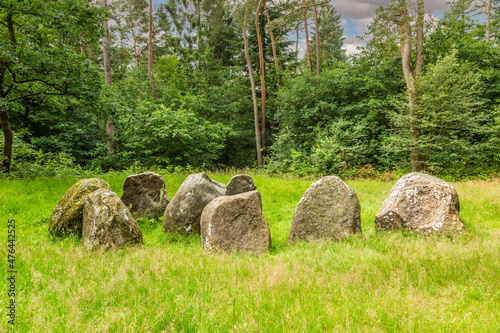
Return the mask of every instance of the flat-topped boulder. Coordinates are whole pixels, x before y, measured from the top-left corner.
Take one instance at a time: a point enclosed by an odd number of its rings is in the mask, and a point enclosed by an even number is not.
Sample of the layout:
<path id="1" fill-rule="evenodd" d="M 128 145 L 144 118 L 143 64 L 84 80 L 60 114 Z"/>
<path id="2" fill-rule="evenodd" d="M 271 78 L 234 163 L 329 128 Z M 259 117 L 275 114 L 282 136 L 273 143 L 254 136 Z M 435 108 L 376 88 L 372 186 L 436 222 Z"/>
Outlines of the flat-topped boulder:
<path id="1" fill-rule="evenodd" d="M 355 191 L 346 184 L 339 178 L 335 176 L 326 176 L 311 185 L 302 197 L 295 210 L 291 228 L 289 235 L 289 243 L 300 241 L 332 240 L 337 241 L 345 237 L 361 232 L 360 204 Z"/>
<path id="2" fill-rule="evenodd" d="M 129 210 L 116 194 L 109 189 L 100 189 L 86 196 L 84 206 L 82 240 L 85 247 L 91 250 L 102 248 L 106 249 L 111 248 L 142 244 L 143 240 L 141 230 L 138 224 L 131 214 Z"/>
<path id="3" fill-rule="evenodd" d="M 270 243 L 270 233 L 269 226 L 262 213 L 262 205 L 261 196 L 258 191 L 252 191 L 229 196 L 222 196 L 214 199 L 205 207 L 201 216 L 201 239 L 203 247 L 206 251 L 219 250 L 230 252 L 234 251 L 239 252 L 249 252 L 259 255 L 269 251 Z"/>
<path id="4" fill-rule="evenodd" d="M 228 183 L 226 190 L 226 195 L 233 195 L 246 192 L 253 191 L 258 187 L 255 182 L 250 175 L 242 174 L 238 174 L 240 175 L 233 176 Z"/>
<path id="5" fill-rule="evenodd" d="M 53 236 L 62 236 L 70 234 L 75 234 L 81 237 L 83 221 L 83 211 L 85 198 L 91 193 L 101 188 L 110 189 L 110 187 L 104 180 L 97 178 L 81 179 L 73 185 L 60 200 L 53 211 L 49 220 L 48 225 L 49 234 Z"/>
<path id="6" fill-rule="evenodd" d="M 169 233 L 176 232 L 182 234 L 192 233 L 196 234 L 200 234 L 200 219 L 202 212 L 206 205 L 214 199 L 221 196 L 225 195 L 226 190 L 226 186 L 213 180 L 204 173 L 199 173 L 188 176 L 181 185 L 164 212 L 163 219 L 163 231 Z"/>
<path id="7" fill-rule="evenodd" d="M 165 181 L 159 174 L 152 172 L 147 172 L 128 176 L 123 184 L 123 194 L 121 199 L 130 211 L 134 218 L 157 218 L 162 216 L 169 202 L 165 186 Z"/>
<path id="8" fill-rule="evenodd" d="M 423 234 L 436 233 L 460 233 L 465 230 L 465 226 L 463 222 L 460 218 L 460 207 L 458 194 L 452 185 L 440 179 L 427 174 L 414 172 L 405 175 L 399 179 L 392 189 L 388 198 L 384 201 L 380 210 L 376 215 L 375 220 L 375 226 L 377 230 L 391 230 L 404 229 Z"/>

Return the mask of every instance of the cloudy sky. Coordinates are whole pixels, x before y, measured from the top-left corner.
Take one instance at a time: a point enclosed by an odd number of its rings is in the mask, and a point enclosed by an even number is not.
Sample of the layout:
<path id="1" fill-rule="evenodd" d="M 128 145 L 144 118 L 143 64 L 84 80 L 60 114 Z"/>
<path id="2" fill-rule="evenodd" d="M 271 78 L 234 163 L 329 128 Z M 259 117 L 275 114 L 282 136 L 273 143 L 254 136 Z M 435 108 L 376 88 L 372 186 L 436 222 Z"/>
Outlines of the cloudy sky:
<path id="1" fill-rule="evenodd" d="M 333 0 L 331 2 L 342 16 L 342 22 L 344 30 L 345 40 L 345 48 L 348 54 L 356 52 L 356 45 L 360 43 L 360 40 L 355 37 L 362 35 L 366 32 L 366 28 L 372 21 L 375 15 L 376 8 L 386 4 L 387 0 Z M 425 2 L 425 9 L 438 17 L 442 17 L 443 12 L 447 9 L 446 3 L 450 0 L 429 0 Z"/>

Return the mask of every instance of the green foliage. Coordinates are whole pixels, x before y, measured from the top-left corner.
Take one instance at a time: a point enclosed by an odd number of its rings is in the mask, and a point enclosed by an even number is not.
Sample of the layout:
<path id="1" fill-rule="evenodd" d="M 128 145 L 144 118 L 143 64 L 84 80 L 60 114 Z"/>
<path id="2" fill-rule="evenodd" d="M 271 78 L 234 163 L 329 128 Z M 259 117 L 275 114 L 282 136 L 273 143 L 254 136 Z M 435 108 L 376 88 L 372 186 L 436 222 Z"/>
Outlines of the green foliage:
<path id="1" fill-rule="evenodd" d="M 224 144 L 228 134 L 228 129 L 219 123 L 213 124 L 208 121 L 204 121 L 198 118 L 194 112 L 184 106 L 175 109 L 163 105 L 145 102 L 133 112 L 124 112 L 116 122 L 116 126 L 121 136 L 117 138 L 118 148 L 117 157 L 124 165 L 131 164 L 164 166 L 173 165 L 185 166 L 189 165 L 196 166 L 204 166 L 209 169 L 217 167 L 224 148 Z"/>
<path id="2" fill-rule="evenodd" d="M 492 153 L 486 150 L 494 148 L 490 143 L 478 139 L 486 134 L 481 124 L 488 120 L 480 110 L 485 101 L 481 98 L 483 85 L 478 69 L 469 63 L 460 61 L 454 53 L 446 56 L 429 66 L 419 81 L 419 89 L 417 119 L 421 133 L 419 143 L 425 168 L 430 172 L 436 174 L 447 174 L 458 178 L 472 175 L 480 169 L 486 170 L 498 168 L 498 162 L 484 157 Z M 386 154 L 398 162 L 396 166 L 401 167 L 407 166 L 409 153 L 409 118 L 407 108 L 407 101 L 400 104 L 400 112 L 394 112 L 393 123 L 396 131 L 385 140 L 383 148 Z M 493 140 L 499 134 L 495 134 L 488 139 Z"/>
<path id="3" fill-rule="evenodd" d="M 272 148 L 271 170 L 281 172 L 289 171 L 292 159 L 292 151 L 300 152 L 300 157 L 295 158 L 295 165 L 300 160 L 314 172 L 320 174 L 341 173 L 352 173 L 370 163 L 386 168 L 392 166 L 380 158 L 380 142 L 388 127 L 387 109 L 391 98 L 397 95 L 403 84 L 399 63 L 391 60 L 385 60 L 374 62 L 361 58 L 350 63 L 340 64 L 335 68 L 325 70 L 319 79 L 306 75 L 295 78 L 280 91 L 281 106 L 275 120 L 280 123 L 280 131 Z"/>

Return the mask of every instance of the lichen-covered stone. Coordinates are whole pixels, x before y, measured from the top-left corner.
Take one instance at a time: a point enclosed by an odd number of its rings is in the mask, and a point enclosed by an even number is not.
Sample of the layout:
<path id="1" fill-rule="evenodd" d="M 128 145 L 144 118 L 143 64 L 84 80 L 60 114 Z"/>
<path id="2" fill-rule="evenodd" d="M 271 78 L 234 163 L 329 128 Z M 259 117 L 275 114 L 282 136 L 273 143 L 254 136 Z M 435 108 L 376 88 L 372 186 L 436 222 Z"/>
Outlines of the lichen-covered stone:
<path id="1" fill-rule="evenodd" d="M 75 234 L 81 237 L 83 220 L 83 210 L 85 198 L 91 193 L 102 188 L 110 189 L 109 185 L 104 180 L 97 178 L 91 178 L 89 179 L 83 179 L 74 184 L 59 201 L 51 215 L 48 225 L 49 234 L 55 236 L 62 236 L 70 234 Z"/>
<path id="2" fill-rule="evenodd" d="M 217 249 L 229 252 L 250 252 L 258 255 L 268 252 L 270 245 L 270 233 L 269 226 L 262 213 L 262 207 L 261 196 L 258 191 L 252 191 L 230 196 L 222 196 L 214 199 L 205 207 L 201 216 L 201 236 L 202 244 L 205 250 L 209 251 Z"/>
<path id="3" fill-rule="evenodd" d="M 375 221 L 375 226 L 377 230 L 396 230 L 400 228 L 423 234 L 438 233 L 442 233 L 449 234 L 462 232 L 465 228 L 464 222 L 460 219 L 460 207 L 458 194 L 452 185 L 438 178 L 426 174 L 414 172 L 403 176 L 397 182 L 392 189 L 388 198 L 384 201 L 380 211 L 376 214 Z"/>
<path id="4" fill-rule="evenodd" d="M 226 188 L 226 195 L 233 195 L 246 192 L 253 191 L 257 188 L 257 186 L 251 176 L 245 174 L 241 174 L 235 176 L 230 179 Z"/>
<path id="5" fill-rule="evenodd" d="M 84 206 L 82 242 L 86 248 L 93 250 L 101 248 L 105 249 L 130 245 L 142 244 L 143 240 L 141 230 L 138 224 L 125 205 L 115 193 L 108 189 L 100 189 L 90 194 L 89 194 L 85 200 Z"/>
<path id="6" fill-rule="evenodd" d="M 196 234 L 200 234 L 200 217 L 205 206 L 214 199 L 225 194 L 226 190 L 226 186 L 213 180 L 204 173 L 199 173 L 188 176 L 181 185 L 171 201 L 168 205 L 163 216 L 163 230 L 168 233 L 175 232 L 182 234 L 192 233 Z"/>
<path id="7" fill-rule="evenodd" d="M 339 178 L 335 176 L 327 176 L 312 184 L 303 196 L 296 208 L 293 218 L 291 229 L 289 235 L 289 243 L 300 241 L 333 240 L 337 241 L 343 238 L 356 233 L 361 233 L 360 204 L 355 191 L 346 184 Z"/>
<path id="8" fill-rule="evenodd" d="M 152 172 L 147 172 L 145 173 L 137 174 L 128 176 L 125 181 L 123 187 L 123 194 L 121 198 L 123 202 L 129 209 L 134 218 L 158 218 L 163 214 L 169 202 L 168 199 L 164 180 L 159 174 Z"/>

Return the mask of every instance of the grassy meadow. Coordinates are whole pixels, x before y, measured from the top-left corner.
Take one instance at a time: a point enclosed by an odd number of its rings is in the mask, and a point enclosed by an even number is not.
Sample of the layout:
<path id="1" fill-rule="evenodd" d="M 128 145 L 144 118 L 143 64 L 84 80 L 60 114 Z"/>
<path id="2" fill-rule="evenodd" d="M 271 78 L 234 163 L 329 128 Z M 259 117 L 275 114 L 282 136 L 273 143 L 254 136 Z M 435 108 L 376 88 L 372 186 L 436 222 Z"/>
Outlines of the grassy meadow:
<path id="1" fill-rule="evenodd" d="M 77 179 L 0 180 L 0 257 L 7 272 L 7 219 L 16 219 L 17 319 L 17 332 L 390 332 L 395 331 L 456 332 L 500 332 L 500 184 L 498 180 L 454 183 L 461 200 L 461 215 L 469 231 L 460 237 L 422 237 L 403 232 L 389 233 L 375 232 L 373 220 L 395 181 L 355 180 L 346 182 L 357 192 L 362 208 L 362 235 L 339 242 L 287 245 L 287 239 L 295 206 L 313 180 L 292 180 L 252 174 L 262 195 L 264 214 L 270 225 L 272 240 L 271 253 L 260 257 L 238 254 L 204 253 L 199 238 L 163 234 L 160 221 L 139 220 L 144 239 L 144 246 L 104 252 L 90 252 L 83 248 L 76 237 L 59 240 L 49 238 L 47 230 L 48 219 L 55 205 Z M 2 278 L 0 284 L 2 295 L 0 331 L 7 331 L 7 280 Z M 164 175 L 170 200 L 186 175 Z M 120 197 L 125 174 L 102 176 Z M 225 184 L 235 174 L 208 174 L 213 178 Z"/>

